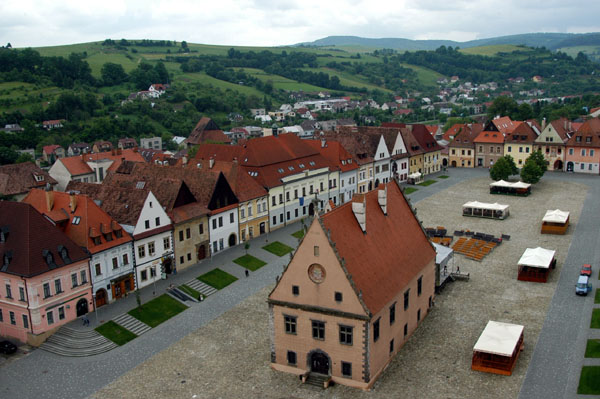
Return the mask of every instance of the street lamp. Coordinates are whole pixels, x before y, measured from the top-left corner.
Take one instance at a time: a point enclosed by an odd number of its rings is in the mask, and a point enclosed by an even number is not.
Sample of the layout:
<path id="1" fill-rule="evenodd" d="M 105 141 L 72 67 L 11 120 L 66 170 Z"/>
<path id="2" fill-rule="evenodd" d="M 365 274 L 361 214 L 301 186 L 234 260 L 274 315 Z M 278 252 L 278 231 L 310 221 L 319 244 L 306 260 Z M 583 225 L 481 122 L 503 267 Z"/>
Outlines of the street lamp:
<path id="1" fill-rule="evenodd" d="M 96 322 L 98 326 L 99 325 L 98 316 L 98 308 L 96 304 L 97 304 L 96 297 L 96 295 L 92 295 L 93 303 L 95 311 L 96 318 Z"/>

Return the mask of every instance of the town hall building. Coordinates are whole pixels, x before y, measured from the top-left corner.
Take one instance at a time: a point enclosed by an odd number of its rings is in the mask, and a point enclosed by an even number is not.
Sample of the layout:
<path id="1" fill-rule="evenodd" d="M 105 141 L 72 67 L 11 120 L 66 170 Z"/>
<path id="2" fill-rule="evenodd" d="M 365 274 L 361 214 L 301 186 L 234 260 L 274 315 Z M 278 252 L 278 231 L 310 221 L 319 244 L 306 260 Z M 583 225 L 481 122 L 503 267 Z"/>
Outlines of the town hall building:
<path id="1" fill-rule="evenodd" d="M 269 296 L 271 335 L 271 365 L 273 369 L 299 375 L 303 381 L 318 379 L 326 385 L 332 382 L 368 390 L 425 317 L 433 303 L 435 280 L 435 251 L 425 234 L 410 205 L 396 182 L 393 181 L 365 194 L 354 196 L 352 201 L 314 218 L 294 256 Z"/>

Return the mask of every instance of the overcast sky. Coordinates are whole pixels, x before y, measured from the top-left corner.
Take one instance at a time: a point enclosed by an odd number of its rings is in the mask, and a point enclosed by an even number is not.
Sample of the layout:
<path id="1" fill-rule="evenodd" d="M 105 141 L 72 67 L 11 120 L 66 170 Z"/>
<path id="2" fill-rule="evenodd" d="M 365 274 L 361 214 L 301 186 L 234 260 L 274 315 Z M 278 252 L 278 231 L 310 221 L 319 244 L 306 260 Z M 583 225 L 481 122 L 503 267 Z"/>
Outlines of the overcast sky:
<path id="1" fill-rule="evenodd" d="M 59 45 L 102 40 L 108 38 L 185 40 L 191 43 L 267 46 L 285 45 L 314 40 L 332 35 L 352 35 L 372 38 L 445 39 L 461 41 L 522 33 L 545 32 L 583 33 L 600 31 L 600 1 L 595 0 L 323 0 L 52 0 L 1 0 L 0 5 L 0 45 L 10 42 L 15 47 Z"/>

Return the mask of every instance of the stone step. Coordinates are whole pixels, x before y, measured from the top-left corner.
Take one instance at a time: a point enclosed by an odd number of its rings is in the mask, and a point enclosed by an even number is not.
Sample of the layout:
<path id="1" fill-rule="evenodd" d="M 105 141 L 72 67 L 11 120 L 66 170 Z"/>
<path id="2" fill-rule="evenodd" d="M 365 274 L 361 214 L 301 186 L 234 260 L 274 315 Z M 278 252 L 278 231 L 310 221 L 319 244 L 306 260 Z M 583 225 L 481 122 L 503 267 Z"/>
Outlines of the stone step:
<path id="1" fill-rule="evenodd" d="M 40 347 L 40 349 L 63 356 L 72 357 L 80 357 L 91 356 L 107 352 L 119 346 L 111 341 L 107 340 L 104 345 L 99 345 L 89 348 L 70 348 L 55 344 L 47 341 L 43 343 Z"/>
<path id="2" fill-rule="evenodd" d="M 307 378 L 305 382 L 305 384 L 311 385 L 317 387 L 324 389 L 324 385 L 326 381 L 331 378 L 328 376 L 320 375 L 318 374 L 310 373 Z"/>
<path id="3" fill-rule="evenodd" d="M 101 345 L 106 342 L 106 338 L 100 335 L 96 337 L 89 339 L 82 340 L 74 339 L 53 335 L 54 336 L 49 337 L 46 342 L 54 343 L 60 345 L 71 348 L 86 348 L 91 347 L 97 345 Z"/>
<path id="4" fill-rule="evenodd" d="M 60 334 L 65 336 L 81 338 L 87 338 L 96 336 L 98 334 L 95 330 L 90 328 L 85 330 L 79 330 L 71 328 L 66 326 L 62 326 L 57 332 L 57 334 Z"/>
<path id="5" fill-rule="evenodd" d="M 197 291 L 201 293 L 202 295 L 207 296 L 208 296 L 212 294 L 217 291 L 217 289 L 211 286 L 204 283 L 197 279 L 193 279 L 184 284 Z"/>
<path id="6" fill-rule="evenodd" d="M 143 334 L 151 329 L 151 327 L 142 322 L 130 315 L 125 313 L 114 318 L 113 321 L 128 330 L 139 336 L 139 335 Z"/>

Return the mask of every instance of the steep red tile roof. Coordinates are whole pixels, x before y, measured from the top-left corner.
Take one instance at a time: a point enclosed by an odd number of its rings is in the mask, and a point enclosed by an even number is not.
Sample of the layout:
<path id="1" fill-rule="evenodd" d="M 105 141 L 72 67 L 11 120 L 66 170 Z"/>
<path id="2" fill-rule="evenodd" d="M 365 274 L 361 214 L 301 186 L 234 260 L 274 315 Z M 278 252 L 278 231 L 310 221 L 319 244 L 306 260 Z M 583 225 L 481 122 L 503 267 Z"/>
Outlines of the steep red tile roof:
<path id="1" fill-rule="evenodd" d="M 342 205 L 323 215 L 321 221 L 324 228 L 330 232 L 330 237 L 341 259 L 345 260 L 345 266 L 358 292 L 362 292 L 362 299 L 372 315 L 376 314 L 385 306 L 411 281 L 421 274 L 424 267 L 435 259 L 436 253 L 425 234 L 396 182 L 391 182 L 387 185 L 387 216 L 383 214 L 378 202 L 377 190 L 366 193 L 366 235 L 361 229 L 354 215 L 351 202 Z"/>
<path id="2" fill-rule="evenodd" d="M 75 156 L 71 157 L 65 157 L 56 161 L 62 163 L 72 176 L 76 176 L 84 174 L 88 174 L 93 173 L 93 171 L 86 162 L 84 162 L 81 156 Z"/>
<path id="3" fill-rule="evenodd" d="M 442 148 L 428 130 L 425 125 L 420 124 L 412 125 L 412 133 L 415 138 L 425 153 L 437 151 L 440 151 Z"/>
<path id="4" fill-rule="evenodd" d="M 24 198 L 23 202 L 29 203 L 39 212 L 47 216 L 54 221 L 68 237 L 82 247 L 87 248 L 89 252 L 93 254 L 132 241 L 131 236 L 110 216 L 99 207 L 92 199 L 85 195 L 70 195 L 64 192 L 49 192 L 38 189 L 34 189 Z M 100 239 L 98 245 L 93 241 L 94 236 Z M 47 197 L 51 197 L 50 203 Z M 74 208 L 70 204 L 74 204 Z"/>
<path id="5" fill-rule="evenodd" d="M 218 161 L 232 161 L 235 159 L 241 160 L 244 152 L 244 148 L 240 145 L 229 145 L 209 143 L 203 143 L 197 147 L 197 151 L 194 159 L 202 159 L 207 160 L 211 158 Z"/>
<path id="6" fill-rule="evenodd" d="M 453 140 L 449 143 L 448 147 L 474 148 L 474 144 L 475 140 L 483 128 L 483 124 L 463 124 L 461 129 L 456 134 Z"/>
<path id="7" fill-rule="evenodd" d="M 457 123 L 452 126 L 443 134 L 442 138 L 448 142 L 452 141 L 455 136 L 466 128 L 467 124 L 461 123 Z"/>
<path id="8" fill-rule="evenodd" d="M 583 124 L 572 136 L 566 143 L 567 146 L 582 147 L 600 147 L 600 118 L 592 118 L 583 123 Z"/>
<path id="9" fill-rule="evenodd" d="M 39 187 L 43 187 L 47 184 L 55 186 L 58 182 L 45 171 L 40 168 L 32 162 L 23 162 L 25 163 L 5 165 L 0 166 L 0 194 L 7 195 L 14 195 L 27 193 L 32 188 Z"/>
<path id="10" fill-rule="evenodd" d="M 537 137 L 537 135 L 531 127 L 527 123 L 523 122 L 515 122 L 515 126 L 510 133 L 505 134 L 505 143 L 533 143 Z"/>
<path id="11" fill-rule="evenodd" d="M 27 277 L 36 276 L 81 260 L 89 257 L 78 244 L 73 241 L 59 229 L 27 203 L 21 203 L 6 201 L 0 201 L 0 228 L 6 233 L 6 240 L 0 244 L 0 259 L 4 259 L 6 254 L 10 259 L 8 266 L 4 265 L 0 267 L 0 271 L 11 274 Z M 48 265 L 44 256 L 45 250 L 52 254 L 54 265 Z M 68 259 L 63 260 L 58 251 L 62 245 L 67 251 Z"/>
<path id="12" fill-rule="evenodd" d="M 417 140 L 413 134 L 411 129 L 408 127 L 399 130 L 401 134 L 408 153 L 410 156 L 414 156 L 419 155 L 424 153 L 425 151 Z"/>
<path id="13" fill-rule="evenodd" d="M 376 154 L 377 148 L 382 134 L 386 129 L 399 130 L 396 128 L 389 128 L 369 127 L 363 126 L 359 127 L 347 126 L 338 127 L 336 132 L 324 132 L 324 138 L 340 142 L 343 147 L 347 150 L 360 165 L 372 162 Z"/>
<path id="14" fill-rule="evenodd" d="M 258 182 L 251 177 L 246 169 L 240 166 L 237 161 L 232 162 L 220 161 L 214 161 L 212 168 L 210 166 L 210 160 L 196 159 L 195 164 L 191 163 L 186 166 L 189 168 L 194 168 L 204 170 L 208 169 L 214 173 L 222 172 L 226 178 L 239 201 L 243 202 L 262 197 L 267 195 L 269 193 Z"/>
<path id="15" fill-rule="evenodd" d="M 202 143 L 209 141 L 213 142 L 230 143 L 231 141 L 218 127 L 213 120 L 207 117 L 202 117 L 190 134 L 188 138 L 183 142 L 189 145 L 194 145 Z"/>
<path id="16" fill-rule="evenodd" d="M 143 188 L 140 189 L 136 188 L 133 189 L 118 187 L 112 185 L 87 183 L 71 181 L 67 186 L 65 192 L 73 192 L 84 194 L 93 199 L 99 201 L 100 207 L 120 224 L 135 226 L 150 190 Z"/>
<path id="17" fill-rule="evenodd" d="M 574 130 L 571 122 L 566 118 L 560 118 L 560 119 L 550 122 L 554 129 L 565 143 L 569 138 L 569 134 Z"/>
<path id="18" fill-rule="evenodd" d="M 514 127 L 514 122 L 508 116 L 504 116 L 504 117 L 497 118 L 492 120 L 492 122 L 500 132 L 504 133 L 504 134 L 511 131 L 515 126 Z"/>
<path id="19" fill-rule="evenodd" d="M 84 154 L 76 156 L 63 158 L 57 161 L 63 163 L 72 176 L 84 174 L 93 173 L 93 171 L 87 163 L 106 159 L 114 161 L 107 171 L 114 171 L 121 165 L 122 161 L 146 162 L 139 152 L 133 149 L 125 149 L 121 151 L 104 152 Z"/>

